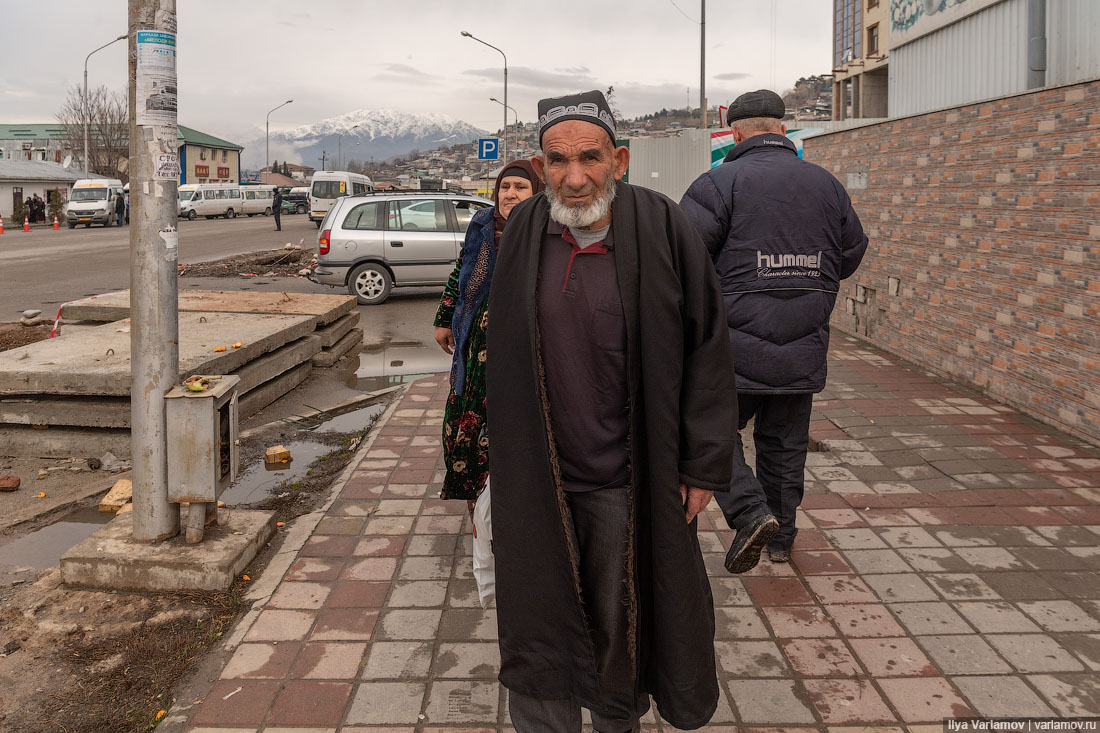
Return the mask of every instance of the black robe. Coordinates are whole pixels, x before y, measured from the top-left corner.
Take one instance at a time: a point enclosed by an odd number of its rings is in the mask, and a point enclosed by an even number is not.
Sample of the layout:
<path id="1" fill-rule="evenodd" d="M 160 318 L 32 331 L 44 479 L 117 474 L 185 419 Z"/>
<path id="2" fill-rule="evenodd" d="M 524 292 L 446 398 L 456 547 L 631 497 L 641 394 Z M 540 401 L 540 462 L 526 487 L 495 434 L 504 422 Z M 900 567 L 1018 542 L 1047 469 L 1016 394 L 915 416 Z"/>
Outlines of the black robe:
<path id="1" fill-rule="evenodd" d="M 713 603 L 693 521 L 686 523 L 678 484 L 716 491 L 729 490 L 736 432 L 737 403 L 732 355 L 720 291 L 711 261 L 695 229 L 676 204 L 660 194 L 619 182 L 612 209 L 617 277 L 627 323 L 631 473 L 633 484 L 633 553 L 628 557 L 631 647 L 639 692 L 651 694 L 663 719 L 686 730 L 706 725 L 716 708 L 719 692 L 715 669 Z M 576 559 L 549 420 L 536 323 L 536 287 L 541 244 L 549 216 L 549 204 L 542 193 L 518 205 L 511 213 L 500 247 L 490 293 L 487 380 L 492 510 L 502 685 L 539 699 L 573 699 L 608 716 L 625 717 L 634 701 L 602 688 L 581 604 Z"/>

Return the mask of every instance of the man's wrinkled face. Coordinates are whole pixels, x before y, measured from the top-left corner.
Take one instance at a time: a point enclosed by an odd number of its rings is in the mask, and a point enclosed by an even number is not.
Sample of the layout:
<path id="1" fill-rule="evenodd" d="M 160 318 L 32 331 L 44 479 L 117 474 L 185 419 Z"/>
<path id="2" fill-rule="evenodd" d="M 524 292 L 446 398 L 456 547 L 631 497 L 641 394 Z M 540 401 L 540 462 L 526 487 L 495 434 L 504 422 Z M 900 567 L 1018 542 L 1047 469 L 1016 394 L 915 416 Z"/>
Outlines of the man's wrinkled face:
<path id="1" fill-rule="evenodd" d="M 543 138 L 543 156 L 531 159 L 535 169 L 546 182 L 552 217 L 561 223 L 573 227 L 588 227 L 606 218 L 615 193 L 614 182 L 625 174 L 629 158 L 627 149 L 614 147 L 606 131 L 600 125 L 578 120 L 568 120 L 557 124 L 546 131 Z"/>

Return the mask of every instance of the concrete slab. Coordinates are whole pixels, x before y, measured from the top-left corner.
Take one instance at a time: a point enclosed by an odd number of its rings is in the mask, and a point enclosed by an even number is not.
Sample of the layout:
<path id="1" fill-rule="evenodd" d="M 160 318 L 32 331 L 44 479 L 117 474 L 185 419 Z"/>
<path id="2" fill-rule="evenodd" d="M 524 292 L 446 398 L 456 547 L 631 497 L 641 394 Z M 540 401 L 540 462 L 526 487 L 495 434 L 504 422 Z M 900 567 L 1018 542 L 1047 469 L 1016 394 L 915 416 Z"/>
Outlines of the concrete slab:
<path id="1" fill-rule="evenodd" d="M 226 590 L 275 532 L 275 516 L 273 512 L 237 510 L 229 510 L 225 525 L 207 527 L 203 543 L 188 546 L 181 537 L 157 543 L 134 541 L 132 534 L 132 512 L 119 516 L 68 551 L 61 558 L 60 567 L 63 582 L 69 585 L 108 589 L 152 591 L 205 590 Z"/>
<path id="2" fill-rule="evenodd" d="M 328 324 L 355 310 L 355 299 L 347 295 L 331 295 L 306 293 L 242 291 L 180 290 L 178 298 L 178 312 L 209 312 L 302 315 L 316 316 L 321 324 Z M 124 290 L 78 300 L 64 306 L 61 311 L 63 319 L 111 322 L 130 318 L 129 290 Z"/>
<path id="3" fill-rule="evenodd" d="M 238 408 L 241 420 L 254 414 L 292 390 L 308 378 L 313 368 L 311 362 L 307 361 L 279 375 L 274 379 L 254 389 L 239 399 Z"/>
<path id="4" fill-rule="evenodd" d="M 328 325 L 317 329 L 316 334 L 320 339 L 322 348 L 329 349 L 355 326 L 360 322 L 360 312 L 356 310 L 340 318 Z"/>
<path id="5" fill-rule="evenodd" d="M 66 426 L 119 428 L 129 428 L 131 409 L 129 397 L 73 397 L 60 398 L 44 397 L 29 397 L 0 399 L 0 424 Z"/>
<path id="6" fill-rule="evenodd" d="M 236 373 L 241 379 L 239 390 L 242 395 L 247 393 L 277 377 L 281 374 L 309 360 L 321 352 L 320 339 L 314 334 L 288 344 L 257 359 L 240 368 Z"/>
<path id="7" fill-rule="evenodd" d="M 129 460 L 131 453 L 131 440 L 129 428 L 91 428 L 56 426 L 40 429 L 22 425 L 0 425 L 0 455 L 24 458 L 65 458 L 77 455 L 97 457 L 109 451 L 122 460 Z"/>
<path id="8" fill-rule="evenodd" d="M 129 321 L 118 321 L 67 338 L 46 340 L 0 353 L 0 395 L 33 394 L 58 395 L 129 395 L 131 382 Z M 285 315 L 197 312 L 179 313 L 180 351 L 180 379 L 193 374 L 230 374 L 264 354 L 313 333 L 319 317 L 312 315 Z M 227 351 L 214 353 L 214 349 L 221 346 L 227 347 Z M 244 344 L 235 350 L 230 346 L 239 341 Z"/>
<path id="9" fill-rule="evenodd" d="M 363 333 L 361 329 L 355 328 L 350 331 L 331 348 L 325 350 L 313 357 L 312 362 L 315 367 L 324 368 L 331 367 L 342 357 L 360 346 L 363 341 Z"/>

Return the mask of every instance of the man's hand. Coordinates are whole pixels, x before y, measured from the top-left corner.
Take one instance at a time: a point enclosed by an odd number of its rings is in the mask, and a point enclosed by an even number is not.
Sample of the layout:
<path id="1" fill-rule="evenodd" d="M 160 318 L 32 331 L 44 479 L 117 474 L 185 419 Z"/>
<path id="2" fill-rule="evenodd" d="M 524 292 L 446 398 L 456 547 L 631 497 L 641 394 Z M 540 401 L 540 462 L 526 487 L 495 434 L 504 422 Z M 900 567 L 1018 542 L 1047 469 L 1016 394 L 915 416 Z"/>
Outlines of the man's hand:
<path id="1" fill-rule="evenodd" d="M 455 345 L 455 341 L 453 337 L 452 328 L 435 327 L 434 332 L 434 339 L 447 354 L 453 354 Z"/>
<path id="2" fill-rule="evenodd" d="M 688 487 L 684 484 L 680 484 L 679 488 L 685 509 L 686 522 L 690 523 L 709 503 L 713 495 L 713 491 L 705 490 L 692 487 Z"/>

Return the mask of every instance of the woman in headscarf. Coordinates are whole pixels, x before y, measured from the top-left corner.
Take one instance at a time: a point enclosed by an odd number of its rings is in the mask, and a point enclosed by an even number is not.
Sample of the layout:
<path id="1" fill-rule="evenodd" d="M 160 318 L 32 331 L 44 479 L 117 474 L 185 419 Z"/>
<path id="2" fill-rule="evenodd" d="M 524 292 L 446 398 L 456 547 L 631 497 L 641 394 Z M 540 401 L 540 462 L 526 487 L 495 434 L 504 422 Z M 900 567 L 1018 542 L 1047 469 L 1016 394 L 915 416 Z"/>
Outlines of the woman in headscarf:
<path id="1" fill-rule="evenodd" d="M 517 160 L 506 165 L 497 177 L 494 192 L 494 206 L 477 212 L 470 222 L 460 257 L 444 291 L 435 319 L 435 340 L 449 354 L 453 354 L 450 392 L 444 413 L 443 434 L 444 455 L 447 471 L 441 495 L 444 499 L 465 499 L 471 507 L 485 485 L 488 472 L 488 436 L 485 417 L 486 331 L 488 323 L 488 295 L 498 247 L 508 216 L 517 204 L 543 190 L 543 183 L 526 160 Z"/>

